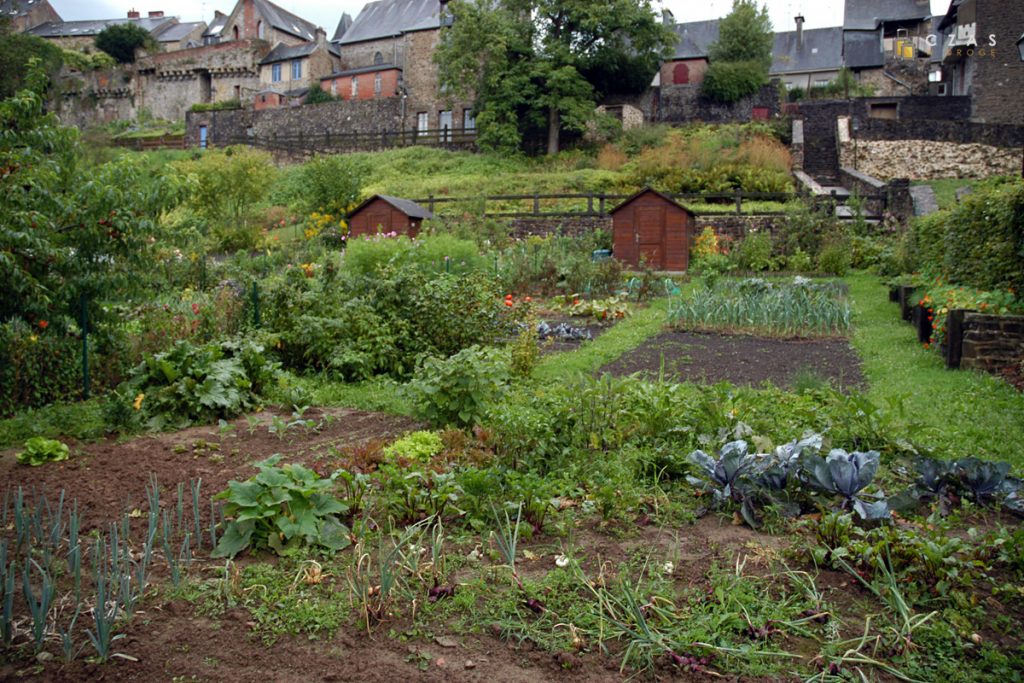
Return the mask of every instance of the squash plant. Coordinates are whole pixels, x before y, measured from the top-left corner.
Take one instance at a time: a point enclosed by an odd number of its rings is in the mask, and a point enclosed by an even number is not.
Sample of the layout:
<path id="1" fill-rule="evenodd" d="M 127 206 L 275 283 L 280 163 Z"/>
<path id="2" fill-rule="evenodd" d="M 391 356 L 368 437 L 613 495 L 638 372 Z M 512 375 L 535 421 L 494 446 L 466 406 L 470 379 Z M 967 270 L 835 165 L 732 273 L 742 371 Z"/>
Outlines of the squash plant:
<path id="1" fill-rule="evenodd" d="M 278 465 L 282 456 L 274 455 L 256 465 L 260 473 L 245 482 L 230 481 L 227 490 L 217 494 L 216 499 L 226 500 L 225 515 L 231 519 L 213 553 L 214 557 L 233 557 L 247 548 L 255 549 L 270 548 L 278 554 L 289 554 L 305 546 L 321 547 L 331 551 L 340 550 L 350 545 L 349 530 L 339 518 L 349 512 L 349 505 L 334 496 L 335 481 L 340 471 L 325 479 L 300 464 Z"/>

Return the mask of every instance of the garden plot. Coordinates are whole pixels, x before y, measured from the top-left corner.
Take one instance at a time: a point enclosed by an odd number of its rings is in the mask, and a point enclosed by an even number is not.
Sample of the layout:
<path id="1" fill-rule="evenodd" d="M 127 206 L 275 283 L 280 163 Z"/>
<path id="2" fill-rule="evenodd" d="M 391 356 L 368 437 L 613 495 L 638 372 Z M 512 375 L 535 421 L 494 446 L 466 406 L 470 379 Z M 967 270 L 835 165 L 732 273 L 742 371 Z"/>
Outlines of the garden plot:
<path id="1" fill-rule="evenodd" d="M 659 377 L 663 371 L 666 379 L 713 384 L 724 380 L 738 385 L 756 386 L 768 381 L 780 387 L 829 382 L 840 388 L 857 388 L 864 384 L 859 357 L 844 339 L 804 339 L 788 340 L 742 335 L 696 332 L 670 331 L 658 335 L 600 370 L 619 376 L 638 372 L 649 378 Z"/>

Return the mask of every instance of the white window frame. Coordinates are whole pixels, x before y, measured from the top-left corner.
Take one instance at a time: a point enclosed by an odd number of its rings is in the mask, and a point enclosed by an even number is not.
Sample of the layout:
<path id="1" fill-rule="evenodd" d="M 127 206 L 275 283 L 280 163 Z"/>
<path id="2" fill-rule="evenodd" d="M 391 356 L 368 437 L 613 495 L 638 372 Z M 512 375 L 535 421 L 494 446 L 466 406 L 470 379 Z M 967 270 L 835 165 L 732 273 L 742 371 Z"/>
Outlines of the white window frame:
<path id="1" fill-rule="evenodd" d="M 463 130 L 476 130 L 476 125 L 475 116 L 472 109 L 467 108 L 463 110 Z"/>
<path id="2" fill-rule="evenodd" d="M 382 76 L 379 72 L 375 74 L 374 81 L 374 93 L 376 96 L 380 96 L 382 92 Z"/>
<path id="3" fill-rule="evenodd" d="M 351 98 L 354 99 L 358 97 L 359 89 L 359 83 L 358 76 L 353 76 L 351 82 Z"/>
<path id="4" fill-rule="evenodd" d="M 302 77 L 302 59 L 296 59 L 291 61 L 291 74 L 292 80 L 300 80 Z"/>
<path id="5" fill-rule="evenodd" d="M 271 81 L 275 83 L 281 82 L 282 78 L 282 70 L 281 63 L 275 63 L 271 65 Z"/>

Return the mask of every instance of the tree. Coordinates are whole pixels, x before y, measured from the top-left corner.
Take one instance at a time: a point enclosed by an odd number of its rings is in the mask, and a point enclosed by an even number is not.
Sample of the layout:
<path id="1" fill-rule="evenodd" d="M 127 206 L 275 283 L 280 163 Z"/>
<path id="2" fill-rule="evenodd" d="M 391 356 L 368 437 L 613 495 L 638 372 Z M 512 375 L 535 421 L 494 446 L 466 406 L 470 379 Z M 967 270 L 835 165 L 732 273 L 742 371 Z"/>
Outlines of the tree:
<path id="1" fill-rule="evenodd" d="M 454 18 L 451 28 L 445 29 L 435 59 L 439 65 L 441 85 L 451 98 L 473 99 L 481 145 L 501 149 L 517 149 L 526 130 L 547 128 L 548 153 L 557 153 L 561 130 L 584 130 L 598 99 L 613 87 L 626 91 L 638 91 L 649 83 L 663 55 L 674 42 L 674 34 L 656 19 L 650 0 L 508 0 L 499 4 L 489 0 L 456 0 L 449 5 Z"/>
<path id="2" fill-rule="evenodd" d="M 111 25 L 104 29 L 96 36 L 95 43 L 96 47 L 114 58 L 117 62 L 122 64 L 134 62 L 137 48 L 154 49 L 156 42 L 148 31 L 133 23 Z"/>
<path id="3" fill-rule="evenodd" d="M 52 78 L 62 67 L 62 50 L 48 41 L 36 36 L 12 32 L 9 20 L 3 17 L 0 21 L 0 99 L 5 99 L 14 95 L 24 84 L 28 71 L 27 65 L 30 58 L 37 58 L 45 75 Z"/>
<path id="4" fill-rule="evenodd" d="M 74 318 L 79 296 L 111 298 L 136 286 L 155 264 L 150 242 L 157 232 L 159 217 L 183 198 L 183 184 L 176 176 L 148 172 L 140 161 L 125 157 L 97 166 L 87 164 L 76 129 L 61 127 L 53 114 L 44 112 L 48 81 L 40 60 L 31 58 L 24 88 L 0 103 L 0 196 L 4 198 L 0 205 L 0 321 L 20 319 L 30 323 L 42 320 L 58 323 Z"/>
<path id="5" fill-rule="evenodd" d="M 719 40 L 709 47 L 709 65 L 702 88 L 705 95 L 714 100 L 725 102 L 734 102 L 745 96 L 753 94 L 767 81 L 772 59 L 774 35 L 766 7 L 757 8 L 756 0 L 733 0 L 732 12 L 720 21 Z"/>

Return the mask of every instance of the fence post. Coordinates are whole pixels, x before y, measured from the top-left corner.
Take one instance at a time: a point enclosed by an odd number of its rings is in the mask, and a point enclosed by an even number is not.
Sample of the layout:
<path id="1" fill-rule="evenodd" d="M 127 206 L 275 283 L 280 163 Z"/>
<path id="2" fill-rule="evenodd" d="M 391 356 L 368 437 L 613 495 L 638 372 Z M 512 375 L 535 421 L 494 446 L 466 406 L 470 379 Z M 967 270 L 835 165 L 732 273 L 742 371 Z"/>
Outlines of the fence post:
<path id="1" fill-rule="evenodd" d="M 258 281 L 254 280 L 252 290 L 253 318 L 253 323 L 255 328 L 260 328 L 260 306 Z"/>
<path id="2" fill-rule="evenodd" d="M 949 369 L 956 369 L 960 368 L 962 358 L 965 315 L 967 311 L 964 309 L 955 309 L 948 312 L 946 334 L 947 340 L 946 367 Z"/>
<path id="3" fill-rule="evenodd" d="M 88 356 L 88 310 L 87 306 L 88 302 L 88 298 L 83 292 L 80 296 L 80 308 L 82 339 L 82 361 L 83 383 L 83 400 L 88 400 L 90 397 L 90 380 Z"/>
<path id="4" fill-rule="evenodd" d="M 742 192 L 738 187 L 735 191 L 735 198 L 736 214 L 741 216 L 742 212 Z"/>
<path id="5" fill-rule="evenodd" d="M 599 214 L 603 216 L 606 212 L 605 209 L 606 196 L 604 192 L 602 192 L 599 197 Z"/>
<path id="6" fill-rule="evenodd" d="M 431 214 L 434 214 L 435 210 L 435 204 L 434 197 L 431 193 L 428 198 L 428 209 Z"/>
<path id="7" fill-rule="evenodd" d="M 592 216 L 594 212 L 593 208 L 594 200 L 594 194 L 592 190 L 588 195 L 588 201 L 587 214 Z"/>
<path id="8" fill-rule="evenodd" d="M 533 215 L 539 215 L 540 211 L 539 197 L 538 193 L 535 192 L 533 196 Z"/>

